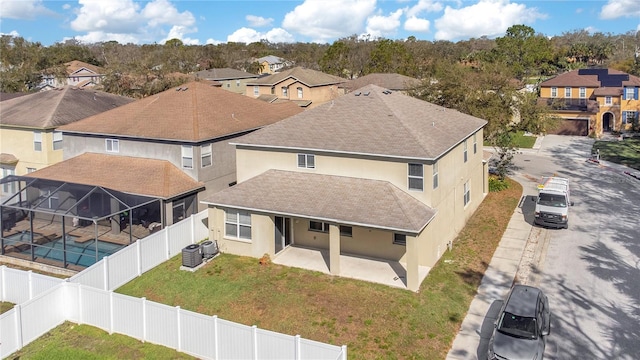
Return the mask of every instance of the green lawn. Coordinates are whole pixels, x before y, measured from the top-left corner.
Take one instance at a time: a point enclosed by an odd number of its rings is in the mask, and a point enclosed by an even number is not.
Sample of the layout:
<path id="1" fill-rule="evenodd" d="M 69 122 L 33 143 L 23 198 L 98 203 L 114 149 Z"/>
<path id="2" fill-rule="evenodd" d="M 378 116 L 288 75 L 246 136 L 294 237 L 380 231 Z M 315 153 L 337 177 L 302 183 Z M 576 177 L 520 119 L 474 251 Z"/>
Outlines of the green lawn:
<path id="1" fill-rule="evenodd" d="M 514 146 L 518 148 L 532 148 L 537 138 L 536 136 L 526 136 L 523 131 L 518 131 L 512 134 L 512 141 Z M 491 146 L 491 144 L 486 141 L 482 144 L 485 146 Z"/>
<path id="2" fill-rule="evenodd" d="M 0 314 L 4 313 L 10 310 L 14 307 L 14 305 L 13 303 L 5 302 L 0 302 Z"/>
<path id="3" fill-rule="evenodd" d="M 640 139 L 636 138 L 628 138 L 622 141 L 596 141 L 593 146 L 593 151 L 600 149 L 600 159 L 611 162 L 625 165 L 636 170 L 640 170 Z"/>
<path id="4" fill-rule="evenodd" d="M 320 273 L 271 264 L 261 265 L 257 259 L 223 254 L 194 273 L 180 270 L 181 256 L 176 256 L 119 289 L 118 292 L 211 315 L 215 314 L 224 319 L 318 341 L 348 346 L 349 359 L 444 359 L 458 330 L 500 239 L 522 194 L 522 187 L 508 178 L 510 189 L 488 195 L 455 241 L 452 250 L 445 253 L 422 284 L 418 293 L 366 282 L 330 276 Z M 65 323 L 18 352 L 11 358 L 30 359 L 108 359 L 141 358 L 166 359 L 191 358 L 166 348 L 148 344 L 117 334 L 111 335 L 90 326 Z"/>

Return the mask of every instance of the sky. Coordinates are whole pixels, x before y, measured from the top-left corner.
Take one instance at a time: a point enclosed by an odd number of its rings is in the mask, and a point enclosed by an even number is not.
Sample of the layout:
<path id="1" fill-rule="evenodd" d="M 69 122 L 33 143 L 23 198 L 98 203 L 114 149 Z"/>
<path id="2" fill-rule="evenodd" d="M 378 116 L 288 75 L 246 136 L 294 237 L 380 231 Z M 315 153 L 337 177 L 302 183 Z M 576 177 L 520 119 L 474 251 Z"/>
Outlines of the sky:
<path id="1" fill-rule="evenodd" d="M 640 0 L 382 0 L 160 0 L 144 1 L 122 0 L 0 0 L 0 34 L 19 36 L 46 46 L 72 39 L 85 43 L 105 42 L 114 40 L 122 44 L 162 44 L 169 39 L 180 39 L 184 44 L 197 45 L 237 42 L 249 43 L 264 40 L 274 43 L 332 43 L 337 40 L 355 35 L 373 38 L 402 39 L 412 36 L 419 40 L 437 41 L 444 40 L 455 42 L 484 36 L 492 38 L 503 36 L 510 26 L 524 24 L 549 37 L 569 32 L 585 30 L 591 33 L 620 34 L 640 32 Z"/>

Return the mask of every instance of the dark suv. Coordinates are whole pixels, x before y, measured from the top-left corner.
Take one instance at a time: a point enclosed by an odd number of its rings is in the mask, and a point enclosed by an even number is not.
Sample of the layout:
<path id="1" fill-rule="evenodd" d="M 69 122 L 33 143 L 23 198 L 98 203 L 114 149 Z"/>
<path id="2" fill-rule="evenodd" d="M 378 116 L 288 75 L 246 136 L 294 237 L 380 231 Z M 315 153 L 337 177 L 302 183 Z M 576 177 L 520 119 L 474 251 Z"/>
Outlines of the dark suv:
<path id="1" fill-rule="evenodd" d="M 493 333 L 489 342 L 488 359 L 528 359 L 542 360 L 545 348 L 546 337 L 550 332 L 550 312 L 547 298 L 540 289 L 531 286 L 521 285 L 514 285 L 510 291 L 498 315 Z"/>

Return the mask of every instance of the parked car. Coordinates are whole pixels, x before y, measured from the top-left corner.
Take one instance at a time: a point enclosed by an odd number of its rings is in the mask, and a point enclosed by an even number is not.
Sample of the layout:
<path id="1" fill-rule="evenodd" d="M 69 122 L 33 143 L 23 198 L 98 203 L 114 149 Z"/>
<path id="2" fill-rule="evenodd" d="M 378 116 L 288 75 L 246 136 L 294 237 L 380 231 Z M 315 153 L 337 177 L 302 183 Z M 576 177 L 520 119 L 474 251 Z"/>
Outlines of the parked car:
<path id="1" fill-rule="evenodd" d="M 489 342 L 488 355 L 488 360 L 501 359 L 529 359 L 542 360 L 546 343 L 546 338 L 550 333 L 550 312 L 547 298 L 540 289 L 530 286 L 517 284 L 512 287 L 498 315 L 491 338 Z"/>

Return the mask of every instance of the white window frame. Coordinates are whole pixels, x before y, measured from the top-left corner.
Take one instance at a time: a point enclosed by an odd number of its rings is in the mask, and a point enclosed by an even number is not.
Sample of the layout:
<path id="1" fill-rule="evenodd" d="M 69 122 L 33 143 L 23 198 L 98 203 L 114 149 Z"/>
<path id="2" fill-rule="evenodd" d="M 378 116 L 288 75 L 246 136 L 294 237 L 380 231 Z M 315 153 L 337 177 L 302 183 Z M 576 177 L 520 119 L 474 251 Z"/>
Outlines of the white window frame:
<path id="1" fill-rule="evenodd" d="M 229 209 L 225 211 L 225 237 L 239 240 L 248 241 L 250 242 L 252 240 L 251 235 L 251 214 L 247 211 L 237 210 L 233 209 Z M 242 228 L 246 234 L 246 229 L 248 229 L 248 236 L 242 236 Z M 234 230 L 232 234 L 229 230 L 233 228 Z"/>
<path id="2" fill-rule="evenodd" d="M 579 90 L 579 98 L 582 99 L 586 99 L 586 87 L 580 87 Z"/>
<path id="3" fill-rule="evenodd" d="M 301 87 L 297 87 L 297 96 L 300 100 L 301 99 L 303 98 L 303 88 Z"/>
<path id="4" fill-rule="evenodd" d="M 433 179 L 433 189 L 437 189 L 439 185 L 438 170 L 438 163 L 436 162 L 432 165 Z"/>
<path id="5" fill-rule="evenodd" d="M 464 206 L 467 206 L 469 204 L 470 200 L 470 185 L 469 181 L 466 181 L 463 186 L 463 200 Z"/>
<path id="6" fill-rule="evenodd" d="M 288 97 L 288 87 L 283 87 L 281 88 L 282 92 L 282 96 L 284 97 Z"/>
<path id="7" fill-rule="evenodd" d="M 254 96 L 256 96 L 256 97 L 260 95 L 260 93 L 259 86 L 254 86 L 253 89 Z"/>
<path id="8" fill-rule="evenodd" d="M 236 87 L 240 87 L 241 82 L 239 81 L 241 80 L 236 80 Z"/>
<path id="9" fill-rule="evenodd" d="M 308 224 L 309 225 L 308 230 L 311 231 L 317 232 L 328 233 L 329 231 L 329 223 L 314 221 L 310 220 Z M 314 225 L 316 226 L 312 226 L 312 224 Z"/>
<path id="10" fill-rule="evenodd" d="M 637 114 L 637 112 L 633 111 L 625 111 L 626 116 L 621 120 L 623 120 L 623 124 L 633 124 L 636 118 Z"/>
<path id="11" fill-rule="evenodd" d="M 558 88 L 556 87 L 551 87 L 551 92 L 550 94 L 551 98 L 556 98 L 557 96 L 557 92 Z"/>
<path id="12" fill-rule="evenodd" d="M 119 140 L 117 139 L 105 139 L 105 148 L 106 152 L 119 153 Z"/>
<path id="13" fill-rule="evenodd" d="M 613 101 L 612 103 L 612 96 L 605 96 L 604 104 L 607 105 L 612 105 Z"/>
<path id="14" fill-rule="evenodd" d="M 567 98 L 571 98 L 572 96 L 572 88 L 570 87 L 565 87 L 565 92 L 564 97 Z"/>
<path id="15" fill-rule="evenodd" d="M 417 163 L 408 163 L 407 170 L 408 177 L 408 181 L 407 186 L 410 191 L 424 191 L 424 165 Z M 419 173 L 411 170 L 418 170 L 419 168 Z"/>
<path id="16" fill-rule="evenodd" d="M 204 168 L 212 165 L 212 144 L 201 145 L 201 167 Z"/>
<path id="17" fill-rule="evenodd" d="M 297 164 L 298 168 L 315 169 L 315 155 L 313 154 L 299 153 L 297 155 Z"/>
<path id="18" fill-rule="evenodd" d="M 62 150 L 63 146 L 63 133 L 59 131 L 54 131 L 53 134 L 53 138 L 52 149 L 55 150 Z"/>
<path id="19" fill-rule="evenodd" d="M 625 87 L 624 90 L 624 100 L 630 100 L 634 99 L 634 88 L 630 87 Z"/>
<path id="20" fill-rule="evenodd" d="M 465 164 L 468 160 L 468 147 L 467 140 L 466 138 L 463 142 L 463 158 Z"/>
<path id="21" fill-rule="evenodd" d="M 26 170 L 28 174 L 36 171 L 37 170 L 36 168 L 28 167 L 27 166 Z"/>
<path id="22" fill-rule="evenodd" d="M 33 132 L 34 136 L 34 151 L 38 151 L 38 152 L 42 151 L 42 132 L 40 131 L 35 131 Z"/>
<path id="23" fill-rule="evenodd" d="M 182 168 L 189 169 L 193 169 L 193 146 L 189 145 L 182 145 L 181 148 Z"/>
<path id="24" fill-rule="evenodd" d="M 5 194 L 14 194 L 16 191 L 16 183 L 14 182 L 10 182 L 12 183 L 7 182 L 7 183 L 2 184 L 2 192 Z M 3 178 L 10 175 L 15 175 L 15 169 L 13 168 L 2 168 L 2 177 L 0 178 Z"/>

